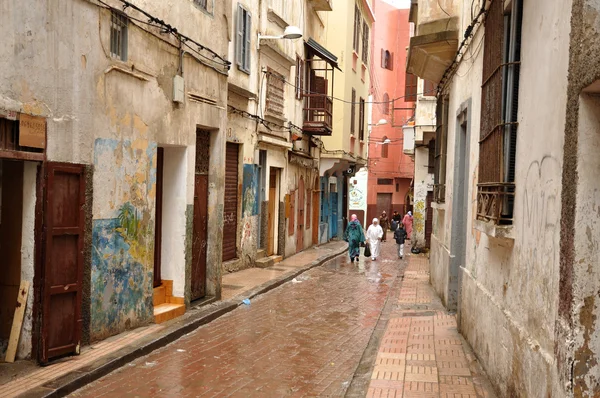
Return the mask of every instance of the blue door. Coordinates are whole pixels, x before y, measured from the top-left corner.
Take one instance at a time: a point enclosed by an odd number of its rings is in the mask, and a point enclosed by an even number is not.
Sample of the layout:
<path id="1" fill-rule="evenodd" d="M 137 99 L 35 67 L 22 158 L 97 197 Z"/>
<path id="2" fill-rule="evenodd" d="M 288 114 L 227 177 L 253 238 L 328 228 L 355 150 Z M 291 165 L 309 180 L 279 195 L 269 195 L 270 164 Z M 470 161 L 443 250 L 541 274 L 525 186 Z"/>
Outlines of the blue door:
<path id="1" fill-rule="evenodd" d="M 338 233 L 338 193 L 333 191 L 330 195 L 331 212 L 330 231 L 331 231 L 330 238 L 337 237 Z"/>

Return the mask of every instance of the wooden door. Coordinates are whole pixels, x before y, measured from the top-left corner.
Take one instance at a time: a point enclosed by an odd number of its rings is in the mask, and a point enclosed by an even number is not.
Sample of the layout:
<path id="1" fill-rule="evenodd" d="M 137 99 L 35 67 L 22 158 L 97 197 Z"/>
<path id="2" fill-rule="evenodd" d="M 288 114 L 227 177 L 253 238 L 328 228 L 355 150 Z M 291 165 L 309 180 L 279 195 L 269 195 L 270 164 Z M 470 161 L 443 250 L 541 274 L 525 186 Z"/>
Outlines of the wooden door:
<path id="1" fill-rule="evenodd" d="M 207 231 L 208 221 L 208 189 L 210 149 L 210 133 L 201 131 L 197 131 L 196 140 L 196 149 L 194 191 L 193 235 L 192 244 L 191 292 L 191 300 L 196 300 L 202 298 L 206 295 L 207 250 L 207 243 L 208 235 Z"/>
<path id="2" fill-rule="evenodd" d="M 297 217 L 297 226 L 296 241 L 297 245 L 296 249 L 298 253 L 304 249 L 304 239 L 303 241 L 304 233 L 304 225 L 305 219 L 304 215 L 305 203 L 305 197 L 304 182 L 303 178 L 300 178 L 298 189 Z"/>
<path id="3" fill-rule="evenodd" d="M 374 217 L 379 218 L 384 210 L 389 215 L 391 214 L 392 202 L 392 193 L 377 193 L 377 212 Z M 372 220 L 366 220 L 370 224 Z"/>
<path id="4" fill-rule="evenodd" d="M 312 193 L 312 213 L 313 211 L 312 218 L 312 236 L 313 244 L 319 244 L 319 236 L 320 224 L 319 220 L 320 202 L 320 189 L 319 191 L 320 184 L 319 177 L 316 177 L 315 180 L 314 189 Z"/>
<path id="5" fill-rule="evenodd" d="M 157 160 L 156 183 L 156 199 L 155 222 L 154 262 L 153 275 L 153 286 L 157 287 L 162 284 L 161 267 L 162 230 L 162 216 L 163 194 L 164 155 L 164 148 L 159 147 L 157 150 Z"/>
<path id="6" fill-rule="evenodd" d="M 238 188 L 239 166 L 239 149 L 237 144 L 227 143 L 226 148 L 225 183 L 224 212 L 223 239 L 223 256 L 222 261 L 224 262 L 237 258 L 238 202 Z"/>
<path id="7" fill-rule="evenodd" d="M 276 169 L 272 168 L 270 169 L 269 186 L 269 191 L 268 214 L 268 242 L 267 255 L 270 256 L 275 254 L 275 249 L 274 245 L 275 237 L 276 204 L 277 198 L 277 173 Z"/>
<path id="8" fill-rule="evenodd" d="M 81 315 L 83 263 L 85 184 L 84 167 L 80 165 L 48 162 L 46 166 L 46 183 L 44 225 L 44 258 L 42 272 L 42 336 L 40 361 L 44 363 L 53 358 L 67 354 L 79 354 L 82 324 Z"/>

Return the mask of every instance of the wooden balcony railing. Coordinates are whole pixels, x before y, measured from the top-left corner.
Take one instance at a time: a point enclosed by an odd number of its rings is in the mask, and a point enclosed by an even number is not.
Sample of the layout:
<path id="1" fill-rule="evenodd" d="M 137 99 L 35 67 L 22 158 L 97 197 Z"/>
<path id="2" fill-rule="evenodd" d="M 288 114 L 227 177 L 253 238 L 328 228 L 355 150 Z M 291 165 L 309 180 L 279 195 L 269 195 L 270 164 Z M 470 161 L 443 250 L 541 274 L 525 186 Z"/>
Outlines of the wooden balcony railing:
<path id="1" fill-rule="evenodd" d="M 497 225 L 507 225 L 512 224 L 512 213 L 515 191 L 515 187 L 514 183 L 483 183 L 478 184 L 477 207 L 477 219 L 482 221 L 491 222 Z"/>
<path id="2" fill-rule="evenodd" d="M 332 135 L 332 120 L 333 102 L 331 98 L 323 94 L 304 94 L 305 99 L 304 118 L 303 130 L 307 133 L 314 135 Z"/>

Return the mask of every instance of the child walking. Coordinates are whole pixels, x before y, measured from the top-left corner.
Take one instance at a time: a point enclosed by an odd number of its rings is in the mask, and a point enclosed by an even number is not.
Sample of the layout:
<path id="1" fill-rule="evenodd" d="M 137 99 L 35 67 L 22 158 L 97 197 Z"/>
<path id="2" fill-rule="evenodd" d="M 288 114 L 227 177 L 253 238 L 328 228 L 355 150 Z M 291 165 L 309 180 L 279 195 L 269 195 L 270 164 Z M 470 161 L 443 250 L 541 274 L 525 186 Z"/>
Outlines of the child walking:
<path id="1" fill-rule="evenodd" d="M 401 260 L 403 258 L 405 241 L 407 237 L 407 233 L 402 223 L 401 222 L 399 226 L 394 233 L 394 238 L 397 244 L 398 248 L 398 255 Z"/>

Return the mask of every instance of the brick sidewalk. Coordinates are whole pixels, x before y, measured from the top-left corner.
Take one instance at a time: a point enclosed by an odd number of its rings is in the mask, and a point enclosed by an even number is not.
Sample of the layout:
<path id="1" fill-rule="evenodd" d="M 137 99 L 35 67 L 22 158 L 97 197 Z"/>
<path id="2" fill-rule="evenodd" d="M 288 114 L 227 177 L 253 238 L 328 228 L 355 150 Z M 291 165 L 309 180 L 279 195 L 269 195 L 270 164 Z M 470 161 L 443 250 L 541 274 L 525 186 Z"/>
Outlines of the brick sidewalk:
<path id="1" fill-rule="evenodd" d="M 396 307 L 392 312 L 379 347 L 368 391 L 367 397 L 426 398 L 456 398 L 495 397 L 493 391 L 469 347 L 457 330 L 456 317 L 447 313 L 429 282 L 429 263 L 426 256 L 409 256 Z"/>
<path id="2" fill-rule="evenodd" d="M 44 396 L 62 385 L 61 379 L 68 379 L 72 377 L 82 376 L 101 362 L 109 362 L 120 356 L 122 351 L 137 345 L 141 346 L 152 343 L 158 336 L 178 327 L 177 324 L 185 325 L 186 318 L 190 319 L 196 316 L 198 309 L 192 307 L 185 315 L 172 321 L 159 325 L 155 324 L 129 331 L 83 348 L 80 355 L 65 358 L 45 367 L 39 367 L 32 363 L 19 364 L 19 370 L 13 372 L 10 364 L 4 364 L 0 371 L 7 374 L 2 375 L 2 380 L 10 380 L 0 387 L 0 398 L 15 397 L 25 393 L 29 396 Z M 273 267 L 266 269 L 253 268 L 237 273 L 223 275 L 223 301 L 216 305 L 224 304 L 228 301 L 232 303 L 232 310 L 244 296 L 254 296 L 275 286 L 290 276 L 302 271 L 308 265 L 313 264 L 324 258 L 330 258 L 344 251 L 346 247 L 345 242 L 332 242 L 324 245 L 309 249 L 297 255 L 292 256 Z M 199 307 L 210 311 L 210 306 Z"/>

